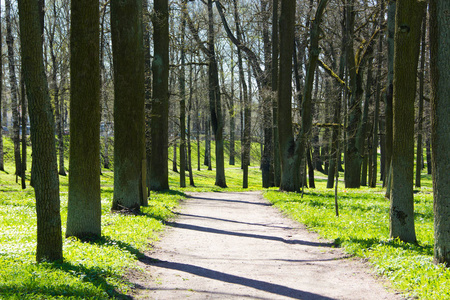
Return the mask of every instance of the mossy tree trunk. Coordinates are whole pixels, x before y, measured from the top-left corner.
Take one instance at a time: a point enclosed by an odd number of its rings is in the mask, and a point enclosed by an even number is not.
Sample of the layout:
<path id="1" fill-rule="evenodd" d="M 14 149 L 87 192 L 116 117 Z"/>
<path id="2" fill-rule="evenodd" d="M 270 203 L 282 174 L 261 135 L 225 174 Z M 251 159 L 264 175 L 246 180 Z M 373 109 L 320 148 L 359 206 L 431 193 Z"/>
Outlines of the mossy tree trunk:
<path id="1" fill-rule="evenodd" d="M 80 238 L 97 237 L 101 236 L 101 209 L 100 186 L 100 89 L 99 12 L 99 1 L 83 0 L 71 1 L 70 64 L 71 99 L 70 104 L 70 127 L 69 184 L 68 204 L 66 236 L 74 236 Z"/>
<path id="2" fill-rule="evenodd" d="M 281 7 L 279 27 L 280 31 L 280 58 L 278 92 L 278 115 L 283 116 L 282 118 L 278 118 L 279 143 L 281 170 L 280 190 L 287 191 L 299 191 L 299 160 L 295 153 L 295 143 L 292 126 L 292 109 L 291 105 L 292 89 L 292 59 L 294 43 L 295 1 L 281 0 Z"/>
<path id="3" fill-rule="evenodd" d="M 169 12 L 167 0 L 154 0 L 154 7 L 153 22 L 154 34 L 153 38 L 154 44 L 154 56 L 152 64 L 153 82 L 153 86 L 151 128 L 151 144 L 152 151 L 150 173 L 150 188 L 157 191 L 169 189 L 168 174 L 168 127 L 169 105 Z"/>
<path id="4" fill-rule="evenodd" d="M 414 105 L 416 93 L 416 76 L 420 47 L 421 25 L 424 12 L 425 2 L 420 0 L 398 0 L 397 4 L 395 29 L 393 99 L 393 120 L 392 177 L 392 188 L 390 198 L 390 237 L 399 239 L 406 242 L 416 242 L 414 223 L 413 174 L 414 170 Z"/>
<path id="5" fill-rule="evenodd" d="M 450 34 L 449 19 L 450 3 L 446 0 L 430 1 L 430 17 L 431 57 L 432 91 L 432 133 L 433 155 L 432 159 L 433 169 L 434 213 L 434 235 L 435 239 L 434 250 L 434 257 L 436 262 L 450 265 L 450 185 L 449 181 L 450 165 L 450 155 L 449 151 L 450 139 L 450 85 L 450 49 L 449 38 Z"/>
<path id="6" fill-rule="evenodd" d="M 36 257 L 37 261 L 54 261 L 63 259 L 62 246 L 62 239 L 60 209 L 59 186 L 54 131 L 55 126 L 44 67 L 42 46 L 40 16 L 38 1 L 19 0 L 18 4 L 19 8 L 22 57 L 24 68 L 24 77 L 29 104 L 29 110 L 31 130 L 31 136 L 33 156 L 32 180 L 34 185 L 36 200 L 37 224 L 37 246 Z"/>
<path id="7" fill-rule="evenodd" d="M 143 177 L 144 142 L 144 101 L 145 97 L 144 82 L 144 62 L 142 24 L 142 0 L 112 0 L 111 5 L 111 25 L 114 73 L 114 131 L 115 135 L 114 148 L 114 196 L 112 210 L 120 210 L 124 208 L 132 210 L 139 210 L 141 204 L 147 195 L 143 195 L 142 181 Z M 161 61 L 157 54 L 155 58 L 156 64 Z M 161 144 L 159 148 L 164 148 Z M 167 159 L 165 165 L 167 169 Z"/>

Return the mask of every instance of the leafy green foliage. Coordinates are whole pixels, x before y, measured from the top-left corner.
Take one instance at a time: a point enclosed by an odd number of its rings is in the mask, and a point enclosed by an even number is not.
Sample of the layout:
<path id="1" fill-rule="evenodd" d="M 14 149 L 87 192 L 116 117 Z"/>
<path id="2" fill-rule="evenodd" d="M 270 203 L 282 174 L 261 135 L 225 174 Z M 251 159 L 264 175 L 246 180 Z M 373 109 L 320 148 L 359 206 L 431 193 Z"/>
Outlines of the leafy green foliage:
<path id="1" fill-rule="evenodd" d="M 408 295 L 422 299 L 450 299 L 450 270 L 441 265 L 436 265 L 432 263 L 434 238 L 433 234 L 433 200 L 430 188 L 425 187 L 418 190 L 415 196 L 415 223 L 419 244 L 407 244 L 397 240 L 389 240 L 389 201 L 384 198 L 384 190 L 380 188 L 352 190 L 340 189 L 338 193 L 339 211 L 339 217 L 335 217 L 334 190 L 325 189 L 325 182 L 319 182 L 316 189 L 306 189 L 303 198 L 299 194 L 270 191 L 265 192 L 265 197 L 283 211 L 296 220 L 306 225 L 310 229 L 317 232 L 324 238 L 334 240 L 336 245 L 341 246 L 349 253 L 369 260 L 377 272 L 387 277 L 392 281 L 394 288 L 405 291 Z"/>

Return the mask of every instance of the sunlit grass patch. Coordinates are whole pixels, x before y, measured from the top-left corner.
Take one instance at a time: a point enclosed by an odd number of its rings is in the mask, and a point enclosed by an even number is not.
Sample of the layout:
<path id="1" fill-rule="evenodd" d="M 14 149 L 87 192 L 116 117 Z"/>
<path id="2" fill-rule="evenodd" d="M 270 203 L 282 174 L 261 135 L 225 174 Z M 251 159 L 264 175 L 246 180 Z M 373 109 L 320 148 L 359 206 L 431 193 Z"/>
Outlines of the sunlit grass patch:
<path id="1" fill-rule="evenodd" d="M 384 198 L 384 190 L 379 188 L 346 189 L 341 187 L 338 191 L 339 217 L 335 216 L 334 190 L 324 188 L 326 184 L 318 183 L 316 189 L 306 189 L 302 199 L 301 194 L 291 193 L 283 193 L 276 191 L 266 191 L 264 196 L 276 206 L 296 220 L 304 224 L 325 238 L 334 240 L 336 245 L 343 247 L 346 251 L 354 255 L 368 259 L 378 273 L 387 277 L 392 281 L 394 288 L 401 290 L 409 295 L 423 299 L 450 299 L 450 270 L 440 265 L 434 265 L 432 261 L 434 240 L 433 233 L 433 200 L 429 188 L 425 187 L 417 190 L 415 197 L 415 225 L 418 244 L 408 244 L 398 241 L 389 240 L 389 200 Z"/>
<path id="2" fill-rule="evenodd" d="M 179 192 L 152 193 L 148 207 L 143 207 L 140 215 L 124 215 L 110 211 L 113 197 L 113 172 L 104 172 L 101 178 L 102 186 L 102 238 L 90 241 L 82 241 L 72 238 L 64 239 L 63 250 L 64 262 L 35 264 L 36 238 L 36 220 L 34 191 L 30 187 L 22 191 L 12 178 L 12 174 L 1 174 L 1 178 L 7 178 L 1 182 L 0 219 L 0 299 L 118 299 L 125 298 L 133 286 L 124 278 L 127 271 L 136 268 L 136 262 L 158 237 L 158 232 L 163 229 L 165 221 L 173 216 L 173 209 L 184 195 Z M 60 176 L 61 183 L 61 209 L 62 231 L 64 236 L 67 216 L 67 177 Z"/>

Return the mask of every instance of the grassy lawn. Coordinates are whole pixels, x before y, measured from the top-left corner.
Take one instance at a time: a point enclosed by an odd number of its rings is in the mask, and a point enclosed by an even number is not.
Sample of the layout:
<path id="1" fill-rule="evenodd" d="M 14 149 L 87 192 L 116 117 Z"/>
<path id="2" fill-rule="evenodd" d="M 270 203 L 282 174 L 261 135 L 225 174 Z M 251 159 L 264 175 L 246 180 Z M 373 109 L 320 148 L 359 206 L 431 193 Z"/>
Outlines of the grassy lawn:
<path id="1" fill-rule="evenodd" d="M 322 237 L 333 240 L 339 246 L 344 248 L 348 253 L 368 260 L 378 274 L 385 276 L 390 279 L 394 288 L 404 292 L 409 296 L 416 297 L 420 299 L 450 299 L 450 270 L 440 265 L 434 265 L 432 261 L 433 253 L 433 200 L 430 185 L 430 177 L 424 175 L 425 187 L 416 190 L 415 199 L 415 225 L 418 242 L 416 245 L 408 244 L 395 240 L 389 240 L 389 201 L 384 198 L 384 190 L 380 188 L 362 188 L 358 190 L 349 190 L 342 187 L 338 190 L 339 217 L 335 217 L 334 190 L 326 189 L 326 181 L 317 179 L 316 189 L 306 189 L 303 198 L 298 194 L 273 191 L 266 191 L 265 195 L 272 203 L 294 219 L 304 224 L 311 230 L 318 232 Z"/>
<path id="2" fill-rule="evenodd" d="M 102 239 L 86 243 L 73 239 L 64 239 L 64 262 L 35 264 L 36 221 L 33 189 L 29 187 L 23 191 L 15 181 L 11 142 L 5 138 L 5 151 L 6 171 L 0 174 L 0 299 L 96 299 L 125 298 L 132 287 L 123 277 L 130 268 L 136 268 L 136 261 L 158 238 L 158 234 L 164 227 L 164 222 L 173 216 L 172 211 L 186 191 L 242 191 L 242 173 L 239 154 L 236 158 L 236 165 L 228 165 L 228 151 L 226 151 L 226 171 L 227 189 L 214 187 L 215 171 L 209 171 L 201 164 L 201 170 L 197 172 L 196 145 L 192 149 L 195 187 L 179 188 L 179 174 L 170 170 L 170 185 L 172 190 L 162 193 L 152 192 L 148 207 L 142 208 L 142 214 L 137 216 L 125 215 L 110 212 L 113 194 L 113 172 L 104 169 L 101 177 L 102 191 Z M 395 288 L 420 299 L 450 299 L 450 272 L 441 266 L 432 264 L 433 246 L 433 220 L 431 178 L 423 174 L 423 187 L 416 190 L 415 198 L 417 246 L 389 240 L 389 203 L 384 197 L 384 191 L 380 188 L 371 189 L 345 190 L 341 182 L 339 192 L 339 218 L 334 215 L 334 190 L 325 189 L 324 175 L 316 174 L 316 189 L 306 189 L 303 199 L 300 194 L 281 193 L 273 189 L 264 190 L 264 195 L 276 206 L 323 237 L 333 240 L 351 254 L 368 260 L 378 273 L 389 278 Z M 249 172 L 249 190 L 261 190 L 261 173 L 259 169 L 259 145 L 255 144 L 252 153 L 252 160 Z M 62 226 L 64 234 L 67 211 L 68 179 L 60 176 Z M 169 171 L 172 165 L 169 161 Z M 186 182 L 190 183 L 187 175 Z"/>

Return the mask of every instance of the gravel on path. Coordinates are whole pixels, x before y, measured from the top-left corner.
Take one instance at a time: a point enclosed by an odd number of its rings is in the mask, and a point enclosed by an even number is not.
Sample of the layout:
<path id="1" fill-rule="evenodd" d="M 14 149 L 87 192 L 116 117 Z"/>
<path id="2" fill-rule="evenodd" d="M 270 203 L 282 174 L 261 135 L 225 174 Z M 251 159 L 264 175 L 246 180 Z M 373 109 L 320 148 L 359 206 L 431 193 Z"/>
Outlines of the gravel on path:
<path id="1" fill-rule="evenodd" d="M 136 286 L 131 297 L 135 299 L 315 299 L 402 299 L 401 296 L 387 290 L 382 281 L 371 274 L 367 264 L 347 256 L 331 242 L 320 238 L 292 220 L 284 216 L 263 198 L 259 192 L 221 193 L 210 192 L 208 193 L 190 193 L 189 198 L 183 201 L 177 210 L 177 217 L 168 227 L 152 251 L 146 254 L 139 264 L 145 272 L 131 272 L 129 278 Z"/>

